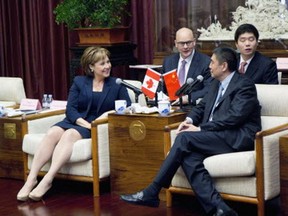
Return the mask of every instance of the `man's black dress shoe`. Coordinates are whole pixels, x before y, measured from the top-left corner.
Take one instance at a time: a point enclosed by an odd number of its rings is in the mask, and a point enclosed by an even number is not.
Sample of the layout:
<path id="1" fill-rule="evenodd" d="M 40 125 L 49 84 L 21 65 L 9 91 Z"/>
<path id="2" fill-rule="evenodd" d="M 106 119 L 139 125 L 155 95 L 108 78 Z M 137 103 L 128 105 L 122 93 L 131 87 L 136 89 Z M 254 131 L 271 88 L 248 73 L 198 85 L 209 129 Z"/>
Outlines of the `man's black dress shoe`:
<path id="1" fill-rule="evenodd" d="M 221 209 L 217 209 L 216 213 L 212 216 L 238 216 L 238 215 L 235 211 L 231 209 L 227 211 L 225 211 Z"/>
<path id="2" fill-rule="evenodd" d="M 147 206 L 152 207 L 158 207 L 160 202 L 158 197 L 152 198 L 145 198 L 144 195 L 143 191 L 141 191 L 134 194 L 128 195 L 120 195 L 120 197 L 122 200 L 132 204 Z"/>

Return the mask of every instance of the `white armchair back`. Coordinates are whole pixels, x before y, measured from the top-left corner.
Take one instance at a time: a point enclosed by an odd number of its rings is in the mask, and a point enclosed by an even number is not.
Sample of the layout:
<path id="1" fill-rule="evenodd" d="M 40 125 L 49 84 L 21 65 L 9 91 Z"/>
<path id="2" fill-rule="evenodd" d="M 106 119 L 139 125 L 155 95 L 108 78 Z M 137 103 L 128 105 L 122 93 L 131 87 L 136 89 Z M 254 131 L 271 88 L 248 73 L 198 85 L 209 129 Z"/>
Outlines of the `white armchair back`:
<path id="1" fill-rule="evenodd" d="M 17 104 L 20 104 L 22 99 L 25 98 L 26 98 L 25 90 L 22 78 L 18 77 L 0 77 L 0 104 L 5 106 L 13 106 Z"/>

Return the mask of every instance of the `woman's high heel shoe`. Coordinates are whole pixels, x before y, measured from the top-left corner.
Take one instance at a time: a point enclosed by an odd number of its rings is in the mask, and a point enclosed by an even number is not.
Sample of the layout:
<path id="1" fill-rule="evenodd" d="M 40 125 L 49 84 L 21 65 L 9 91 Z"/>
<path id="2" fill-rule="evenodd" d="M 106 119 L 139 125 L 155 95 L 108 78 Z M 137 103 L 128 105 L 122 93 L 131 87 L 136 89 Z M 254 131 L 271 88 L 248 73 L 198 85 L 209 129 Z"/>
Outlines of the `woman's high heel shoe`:
<path id="1" fill-rule="evenodd" d="M 32 192 L 31 192 L 28 197 L 29 198 L 35 201 L 40 201 L 42 199 L 43 195 L 42 196 L 34 195 L 33 194 Z"/>
<path id="2" fill-rule="evenodd" d="M 29 194 L 23 194 L 21 195 L 17 195 L 17 200 L 19 201 L 23 201 L 24 202 L 28 200 L 29 198 Z"/>
<path id="3" fill-rule="evenodd" d="M 25 185 L 28 183 L 25 183 L 25 184 L 18 193 L 17 195 L 17 199 L 18 201 L 22 201 L 24 202 L 28 200 L 29 198 L 29 194 L 33 188 L 34 188 L 37 183 L 37 181 L 35 181 L 34 184 L 29 187 L 27 186 Z M 25 186 L 27 187 L 26 189 Z"/>
<path id="4" fill-rule="evenodd" d="M 39 201 L 43 199 L 42 198 L 46 193 L 52 186 L 52 184 L 51 184 L 47 186 L 48 187 L 44 189 L 46 190 L 43 190 L 41 194 L 38 194 L 34 191 L 38 189 L 36 188 L 31 192 L 29 194 L 29 198 L 35 201 Z"/>

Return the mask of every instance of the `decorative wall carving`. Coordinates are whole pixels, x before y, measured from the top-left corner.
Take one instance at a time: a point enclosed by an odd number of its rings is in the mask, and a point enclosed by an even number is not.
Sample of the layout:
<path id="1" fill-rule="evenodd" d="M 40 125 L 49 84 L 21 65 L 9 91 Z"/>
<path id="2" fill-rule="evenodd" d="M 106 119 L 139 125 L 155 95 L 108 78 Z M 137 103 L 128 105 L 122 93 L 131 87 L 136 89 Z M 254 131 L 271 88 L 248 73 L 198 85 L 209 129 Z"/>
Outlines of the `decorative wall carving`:
<path id="1" fill-rule="evenodd" d="M 284 39 L 288 39 L 288 10 L 286 9 L 286 5 L 277 0 L 247 0 L 245 3 L 245 7 L 239 6 L 233 14 L 233 20 L 231 24 L 228 28 L 222 28 L 221 24 L 218 20 L 211 24 L 207 29 L 203 28 L 197 30 L 201 33 L 199 39 L 200 40 L 233 40 L 235 31 L 241 24 L 248 23 L 255 25 L 258 30 L 260 35 L 260 39 L 274 39 L 279 40 Z"/>

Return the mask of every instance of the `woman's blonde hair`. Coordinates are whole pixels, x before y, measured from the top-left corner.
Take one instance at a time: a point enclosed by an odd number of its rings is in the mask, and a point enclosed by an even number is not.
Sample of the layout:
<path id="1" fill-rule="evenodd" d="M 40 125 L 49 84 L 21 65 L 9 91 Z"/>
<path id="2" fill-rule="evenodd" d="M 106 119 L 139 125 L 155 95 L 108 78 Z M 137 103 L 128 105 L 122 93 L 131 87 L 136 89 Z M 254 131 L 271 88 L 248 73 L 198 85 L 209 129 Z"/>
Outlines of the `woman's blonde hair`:
<path id="1" fill-rule="evenodd" d="M 94 76 L 94 74 L 91 70 L 89 66 L 94 64 L 99 61 L 104 60 L 108 55 L 108 59 L 110 57 L 110 53 L 107 49 L 100 47 L 96 47 L 92 46 L 85 49 L 83 54 L 81 58 L 81 65 L 86 75 L 90 76 Z"/>

